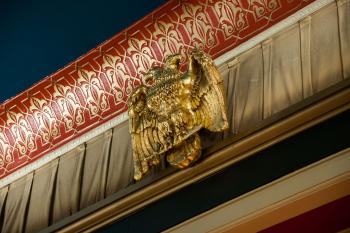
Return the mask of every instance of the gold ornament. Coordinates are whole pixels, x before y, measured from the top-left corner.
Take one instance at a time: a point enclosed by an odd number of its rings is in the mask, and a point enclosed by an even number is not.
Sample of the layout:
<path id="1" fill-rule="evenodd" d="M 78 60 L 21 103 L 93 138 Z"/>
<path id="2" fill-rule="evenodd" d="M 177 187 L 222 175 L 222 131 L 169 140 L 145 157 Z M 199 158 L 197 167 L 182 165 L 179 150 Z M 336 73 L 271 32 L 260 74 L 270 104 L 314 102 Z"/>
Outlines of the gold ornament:
<path id="1" fill-rule="evenodd" d="M 184 168 L 194 163 L 201 156 L 201 142 L 198 132 L 202 127 L 213 132 L 220 132 L 228 128 L 225 98 L 223 83 L 223 79 L 210 56 L 199 49 L 196 49 L 190 54 L 188 64 L 188 70 L 184 73 L 180 71 L 179 66 L 181 58 L 179 54 L 171 55 L 166 58 L 164 67 L 153 67 L 144 75 L 143 80 L 146 85 L 141 85 L 133 91 L 128 102 L 129 124 L 132 141 L 133 156 L 134 164 L 134 180 L 140 180 L 149 170 L 150 166 L 159 164 L 161 157 L 166 156 L 168 162 L 173 166 L 179 168 Z M 154 84 L 151 86 L 147 85 L 150 81 Z"/>

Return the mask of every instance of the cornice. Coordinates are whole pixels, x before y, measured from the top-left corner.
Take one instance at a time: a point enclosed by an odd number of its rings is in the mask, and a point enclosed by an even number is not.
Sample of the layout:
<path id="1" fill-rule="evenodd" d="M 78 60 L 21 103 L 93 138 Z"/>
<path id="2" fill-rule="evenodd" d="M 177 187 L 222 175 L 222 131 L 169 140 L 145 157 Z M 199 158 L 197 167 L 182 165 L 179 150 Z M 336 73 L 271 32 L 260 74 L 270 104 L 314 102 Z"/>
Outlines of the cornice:
<path id="1" fill-rule="evenodd" d="M 200 0 L 182 1 L 170 1 L 135 24 L 121 32 L 62 69 L 51 75 L 15 97 L 2 104 L 0 114 L 0 186 L 3 186 L 28 173 L 93 137 L 125 120 L 126 102 L 132 89 L 140 84 L 140 76 L 153 65 L 159 65 L 167 55 L 179 52 L 185 56 L 195 47 L 199 46 L 215 58 L 218 64 L 253 46 L 274 33 L 310 14 L 332 1 L 328 0 L 312 1 L 314 0 L 272 1 L 268 4 L 261 1 L 240 1 L 239 3 L 227 1 L 204 1 Z M 261 33 L 268 29 L 266 34 Z M 226 53 L 231 50 L 235 52 Z"/>

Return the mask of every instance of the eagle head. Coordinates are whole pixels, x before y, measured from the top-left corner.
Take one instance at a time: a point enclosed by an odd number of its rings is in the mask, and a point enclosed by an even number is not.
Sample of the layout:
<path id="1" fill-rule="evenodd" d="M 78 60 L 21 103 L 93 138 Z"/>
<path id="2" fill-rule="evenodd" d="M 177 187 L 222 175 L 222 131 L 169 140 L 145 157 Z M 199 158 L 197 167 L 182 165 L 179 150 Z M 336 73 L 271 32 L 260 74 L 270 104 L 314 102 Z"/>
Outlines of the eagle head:
<path id="1" fill-rule="evenodd" d="M 179 67 L 181 59 L 182 58 L 180 54 L 172 54 L 174 55 L 170 55 L 165 59 L 165 63 L 164 68 L 166 69 L 179 70 Z"/>

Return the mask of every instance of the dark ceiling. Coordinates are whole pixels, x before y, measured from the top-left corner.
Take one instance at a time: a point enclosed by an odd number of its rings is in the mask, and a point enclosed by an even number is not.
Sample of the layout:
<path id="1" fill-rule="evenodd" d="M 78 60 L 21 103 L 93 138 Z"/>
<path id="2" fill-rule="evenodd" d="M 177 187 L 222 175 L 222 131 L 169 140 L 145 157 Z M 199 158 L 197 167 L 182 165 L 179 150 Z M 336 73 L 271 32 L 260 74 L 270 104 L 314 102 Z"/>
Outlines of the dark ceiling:
<path id="1" fill-rule="evenodd" d="M 166 2 L 166 0 L 132 0 L 127 1 L 111 0 L 76 0 L 72 1 L 68 0 L 53 1 L 41 0 L 0 0 L 0 78 L 1 82 L 0 89 L 0 103 L 33 85 L 35 83 L 69 63 L 149 13 L 156 8 Z"/>

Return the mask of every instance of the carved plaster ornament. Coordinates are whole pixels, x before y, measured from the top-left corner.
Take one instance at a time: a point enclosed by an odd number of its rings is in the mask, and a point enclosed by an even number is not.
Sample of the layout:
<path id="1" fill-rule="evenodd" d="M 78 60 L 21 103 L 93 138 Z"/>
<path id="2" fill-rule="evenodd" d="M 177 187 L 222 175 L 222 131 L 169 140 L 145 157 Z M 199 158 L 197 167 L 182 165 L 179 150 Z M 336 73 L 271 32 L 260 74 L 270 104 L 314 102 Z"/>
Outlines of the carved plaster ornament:
<path id="1" fill-rule="evenodd" d="M 143 76 L 143 82 L 148 83 L 152 80 L 153 86 L 145 85 L 141 85 L 133 91 L 128 102 L 129 124 L 132 141 L 133 156 L 134 164 L 134 180 L 140 180 L 149 170 L 150 166 L 158 165 L 161 157 L 166 156 L 167 161 L 173 166 L 179 168 L 184 168 L 194 163 L 201 156 L 201 143 L 198 132 L 202 127 L 213 132 L 220 132 L 228 128 L 224 88 L 223 87 L 223 79 L 210 56 L 199 49 L 195 49 L 189 57 L 187 72 L 183 73 L 179 70 L 179 65 L 181 58 L 180 54 L 171 55 L 166 58 L 164 68 L 153 67 Z"/>

